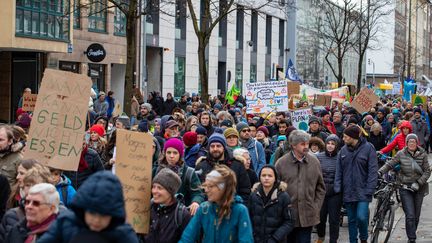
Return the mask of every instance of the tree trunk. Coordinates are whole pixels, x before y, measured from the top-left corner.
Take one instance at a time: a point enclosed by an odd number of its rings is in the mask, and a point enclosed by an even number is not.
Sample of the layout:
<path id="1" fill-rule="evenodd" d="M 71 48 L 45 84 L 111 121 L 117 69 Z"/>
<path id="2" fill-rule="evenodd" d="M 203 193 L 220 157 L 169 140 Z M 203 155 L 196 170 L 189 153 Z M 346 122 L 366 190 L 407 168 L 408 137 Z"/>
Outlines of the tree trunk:
<path id="1" fill-rule="evenodd" d="M 134 73 L 135 66 L 137 54 L 136 45 L 136 20 L 134 12 L 130 12 L 136 8 L 136 1 L 132 0 L 134 1 L 130 1 L 130 8 L 129 13 L 127 16 L 126 33 L 127 47 L 126 68 L 125 77 L 123 111 L 130 115 L 131 105 L 131 98 L 133 93 Z"/>
<path id="2" fill-rule="evenodd" d="M 343 74 L 343 58 L 339 57 L 338 60 L 338 74 L 337 78 L 338 82 L 338 87 L 341 87 L 342 86 Z"/>
<path id="3" fill-rule="evenodd" d="M 358 67 L 357 82 L 357 93 L 359 93 L 361 88 L 362 78 L 362 70 L 363 66 L 362 65 L 364 57 L 364 54 L 360 54 L 358 63 Z"/>
<path id="4" fill-rule="evenodd" d="M 209 96 L 208 95 L 208 72 L 206 62 L 205 52 L 207 44 L 203 38 L 199 37 L 198 40 L 199 41 L 198 48 L 199 69 L 201 86 L 201 98 L 203 103 L 207 104 Z"/>

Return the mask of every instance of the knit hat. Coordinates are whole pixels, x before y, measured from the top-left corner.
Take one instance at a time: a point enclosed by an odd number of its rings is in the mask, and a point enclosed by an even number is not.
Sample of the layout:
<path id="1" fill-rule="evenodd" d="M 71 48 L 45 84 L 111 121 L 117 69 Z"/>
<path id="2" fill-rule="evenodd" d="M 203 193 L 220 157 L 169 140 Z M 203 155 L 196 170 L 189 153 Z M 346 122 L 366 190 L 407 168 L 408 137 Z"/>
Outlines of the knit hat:
<path id="1" fill-rule="evenodd" d="M 339 145 L 341 141 L 340 142 L 340 138 L 337 135 L 333 134 L 331 134 L 326 138 L 325 143 L 329 143 L 327 142 L 331 141 L 335 142 L 337 146 Z"/>
<path id="2" fill-rule="evenodd" d="M 244 122 L 241 122 L 237 124 L 236 128 L 239 134 L 243 129 L 248 128 L 249 128 L 249 125 L 248 124 Z"/>
<path id="3" fill-rule="evenodd" d="M 215 104 L 214 107 L 214 109 L 222 110 L 222 108 L 223 108 L 221 104 Z"/>
<path id="4" fill-rule="evenodd" d="M 227 146 L 227 145 L 225 137 L 221 134 L 217 133 L 213 133 L 208 140 L 208 146 L 209 148 L 212 143 L 219 143 L 223 145 L 225 149 Z"/>
<path id="5" fill-rule="evenodd" d="M 286 141 L 287 139 L 288 138 L 284 135 L 279 135 L 277 138 L 277 143 L 279 143 L 281 141 Z"/>
<path id="6" fill-rule="evenodd" d="M 191 147 L 195 145 L 196 143 L 197 145 L 197 134 L 196 132 L 188 131 L 190 132 L 186 132 L 183 136 L 183 141 L 184 143 L 187 147 Z"/>
<path id="7" fill-rule="evenodd" d="M 408 141 L 411 139 L 415 139 L 417 143 L 418 146 L 419 142 L 418 137 L 416 134 L 412 133 L 411 133 L 407 135 L 406 138 L 406 144 L 408 144 Z"/>
<path id="8" fill-rule="evenodd" d="M 329 111 L 325 110 L 322 110 L 320 113 L 321 117 L 324 117 L 326 115 L 330 115 Z"/>
<path id="9" fill-rule="evenodd" d="M 231 120 L 223 120 L 220 125 L 220 127 L 224 126 L 229 127 L 233 127 L 233 122 L 232 124 Z"/>
<path id="10" fill-rule="evenodd" d="M 286 130 L 286 137 L 288 138 L 292 131 L 298 130 L 293 126 L 289 126 Z"/>
<path id="11" fill-rule="evenodd" d="M 142 105 L 141 103 L 141 108 L 145 108 L 146 109 L 150 112 L 152 109 L 152 105 L 149 103 L 143 103 Z"/>
<path id="12" fill-rule="evenodd" d="M 265 126 L 261 126 L 257 128 L 257 133 L 259 131 L 263 132 L 266 137 L 270 136 L 269 135 L 269 132 L 267 128 Z"/>
<path id="13" fill-rule="evenodd" d="M 238 139 L 239 135 L 239 134 L 236 129 L 235 129 L 231 127 L 229 128 L 227 128 L 224 132 L 223 134 L 225 138 L 227 138 L 231 136 L 236 136 Z"/>
<path id="14" fill-rule="evenodd" d="M 343 104 L 343 106 L 347 107 L 351 107 L 351 105 L 349 101 L 345 101 Z"/>
<path id="15" fill-rule="evenodd" d="M 194 131 L 199 135 L 203 135 L 207 136 L 207 130 L 202 126 L 198 126 L 196 130 Z"/>
<path id="16" fill-rule="evenodd" d="M 22 108 L 18 108 L 16 112 L 16 118 L 17 118 L 24 113 L 26 113 Z"/>
<path id="17" fill-rule="evenodd" d="M 422 112 L 420 108 L 415 108 L 414 110 L 414 114 L 418 112 L 419 113 L 421 114 Z"/>
<path id="18" fill-rule="evenodd" d="M 350 117 L 348 121 L 348 124 L 355 123 L 353 124 L 358 124 L 358 122 L 356 118 L 354 117 Z"/>
<path id="19" fill-rule="evenodd" d="M 377 113 L 383 113 L 385 116 L 386 112 L 384 108 L 379 108 L 381 109 L 378 109 Z"/>
<path id="20" fill-rule="evenodd" d="M 105 130 L 103 126 L 99 124 L 94 124 L 90 129 L 89 128 L 90 132 L 95 132 L 100 136 L 102 137 L 105 133 Z"/>
<path id="21" fill-rule="evenodd" d="M 144 119 L 140 121 L 138 125 L 138 130 L 142 132 L 148 132 L 148 120 L 146 119 Z"/>
<path id="22" fill-rule="evenodd" d="M 350 137 L 354 139 L 359 139 L 360 137 L 361 130 L 360 129 L 357 125 L 351 125 L 349 126 L 345 129 L 343 133 Z"/>
<path id="23" fill-rule="evenodd" d="M 123 124 L 123 125 L 126 129 L 130 129 L 130 118 L 126 115 L 120 115 L 122 116 L 118 117 L 116 121 L 117 121 Z"/>
<path id="24" fill-rule="evenodd" d="M 374 120 L 372 116 L 370 115 L 366 115 L 364 119 L 365 119 L 366 122 L 370 120 Z"/>
<path id="25" fill-rule="evenodd" d="M 182 141 L 176 138 L 170 138 L 165 142 L 163 151 L 164 151 L 165 153 L 168 148 L 173 148 L 177 150 L 182 158 L 184 154 L 184 146 Z"/>
<path id="26" fill-rule="evenodd" d="M 322 124 L 321 119 L 315 116 L 310 116 L 308 125 L 309 125 L 314 122 L 316 122 L 320 124 L 321 126 Z"/>
<path id="27" fill-rule="evenodd" d="M 180 187 L 182 182 L 179 176 L 169 168 L 163 168 L 158 172 L 154 178 L 152 183 L 155 184 L 155 183 L 159 184 L 163 187 L 173 196 L 176 194 Z"/>

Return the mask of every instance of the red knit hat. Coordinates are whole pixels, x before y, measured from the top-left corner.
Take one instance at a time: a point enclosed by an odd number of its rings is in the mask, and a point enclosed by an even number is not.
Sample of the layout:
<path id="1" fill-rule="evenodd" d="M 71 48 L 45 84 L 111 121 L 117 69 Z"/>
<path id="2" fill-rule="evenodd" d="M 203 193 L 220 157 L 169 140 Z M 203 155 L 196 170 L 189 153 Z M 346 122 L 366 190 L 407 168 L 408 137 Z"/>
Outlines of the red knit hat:
<path id="1" fill-rule="evenodd" d="M 197 133 L 195 132 L 189 131 L 191 132 L 186 132 L 183 136 L 183 140 L 184 144 L 188 147 L 195 146 L 193 145 L 197 144 Z"/>
<path id="2" fill-rule="evenodd" d="M 96 124 L 94 125 L 90 128 L 90 132 L 95 132 L 100 136 L 102 137 L 105 133 L 105 131 L 104 127 L 100 124 Z"/>
<path id="3" fill-rule="evenodd" d="M 263 132 L 266 137 L 270 136 L 269 135 L 269 132 L 267 128 L 264 126 L 260 126 L 259 128 L 258 126 L 257 133 L 259 131 Z"/>

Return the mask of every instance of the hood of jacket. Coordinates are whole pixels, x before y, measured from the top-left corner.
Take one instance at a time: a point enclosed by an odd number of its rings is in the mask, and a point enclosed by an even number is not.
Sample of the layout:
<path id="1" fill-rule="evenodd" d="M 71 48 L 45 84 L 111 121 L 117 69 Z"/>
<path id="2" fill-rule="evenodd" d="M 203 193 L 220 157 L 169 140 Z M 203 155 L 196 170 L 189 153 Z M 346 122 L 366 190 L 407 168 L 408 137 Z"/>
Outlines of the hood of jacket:
<path id="1" fill-rule="evenodd" d="M 72 185 L 71 181 L 67 176 L 63 175 L 62 174 L 59 182 L 58 184 L 57 182 L 57 187 L 62 187 Z"/>
<path id="2" fill-rule="evenodd" d="M 109 171 L 100 171 L 89 177 L 82 185 L 75 195 L 71 203 L 70 208 L 74 211 L 78 218 L 84 219 L 84 213 L 87 211 L 99 213 L 99 214 L 112 216 L 111 225 L 116 226 L 124 223 L 126 218 L 125 205 L 123 195 L 122 186 L 118 178 Z"/>
<path id="3" fill-rule="evenodd" d="M 400 128 L 401 132 L 403 128 L 407 128 L 409 129 L 409 133 L 412 133 L 412 126 L 410 122 L 408 121 L 403 121 L 401 125 L 400 124 Z"/>
<path id="4" fill-rule="evenodd" d="M 274 191 L 287 191 L 285 190 L 289 187 L 288 186 L 284 181 L 280 181 L 279 184 L 278 188 L 276 189 L 279 189 Z M 258 192 L 258 189 L 261 184 L 262 183 L 258 182 L 254 184 L 251 190 L 253 192 Z M 272 194 L 272 198 L 273 200 L 273 196 Z"/>

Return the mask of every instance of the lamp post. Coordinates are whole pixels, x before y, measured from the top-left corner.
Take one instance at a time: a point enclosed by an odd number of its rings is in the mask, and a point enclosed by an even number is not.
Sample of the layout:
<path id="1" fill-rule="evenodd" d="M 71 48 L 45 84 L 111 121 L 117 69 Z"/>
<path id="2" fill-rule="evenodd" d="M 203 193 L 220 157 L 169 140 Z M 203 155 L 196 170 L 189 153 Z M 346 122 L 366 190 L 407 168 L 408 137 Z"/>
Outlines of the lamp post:
<path id="1" fill-rule="evenodd" d="M 368 62 L 369 66 L 372 62 L 373 68 L 373 85 L 375 85 L 375 80 L 376 82 L 375 77 L 375 64 L 369 57 Z"/>

